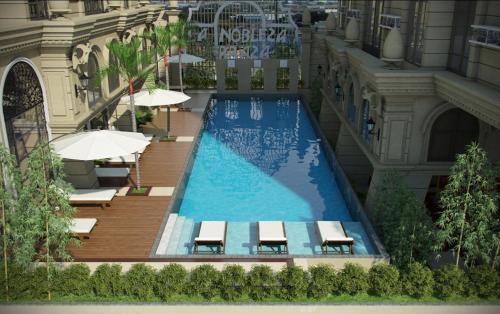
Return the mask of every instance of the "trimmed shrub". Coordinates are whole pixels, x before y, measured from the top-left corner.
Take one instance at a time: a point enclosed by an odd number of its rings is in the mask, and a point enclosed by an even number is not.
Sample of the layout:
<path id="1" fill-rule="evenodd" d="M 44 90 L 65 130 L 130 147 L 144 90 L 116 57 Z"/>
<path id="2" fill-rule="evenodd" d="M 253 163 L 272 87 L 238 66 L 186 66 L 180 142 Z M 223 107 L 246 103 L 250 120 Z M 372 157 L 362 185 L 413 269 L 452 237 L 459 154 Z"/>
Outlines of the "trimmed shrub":
<path id="1" fill-rule="evenodd" d="M 310 267 L 309 270 L 310 276 L 311 278 L 308 291 L 309 296 L 315 299 L 321 299 L 327 296 L 334 291 L 337 291 L 337 277 L 334 270 L 332 266 L 324 264 Z"/>
<path id="2" fill-rule="evenodd" d="M 90 275 L 90 271 L 89 267 L 85 264 L 72 264 L 58 273 L 57 277 L 54 277 L 54 284 L 55 292 L 61 295 L 67 296 L 71 295 L 80 296 L 89 294 L 91 292 Z"/>
<path id="3" fill-rule="evenodd" d="M 156 293 L 162 300 L 166 300 L 170 299 L 173 295 L 180 294 L 186 290 L 187 284 L 188 274 L 185 268 L 178 264 L 173 263 L 165 266 L 161 269 L 157 275 L 156 288 Z"/>
<path id="4" fill-rule="evenodd" d="M 96 296 L 103 297 L 108 297 L 117 296 L 121 294 L 123 290 L 123 284 L 122 269 L 121 265 L 117 265 L 101 264 L 96 269 L 92 275 L 91 280 L 91 285 L 92 289 Z"/>
<path id="5" fill-rule="evenodd" d="M 346 263 L 344 267 L 338 275 L 338 293 L 343 294 L 354 295 L 359 294 L 366 293 L 369 287 L 368 278 L 367 272 L 358 264 Z"/>
<path id="6" fill-rule="evenodd" d="M 58 274 L 58 271 L 54 269 L 51 270 L 51 279 L 50 286 L 47 280 L 47 268 L 43 266 L 38 266 L 40 267 L 35 267 L 32 271 L 28 273 L 28 279 L 30 283 L 29 296 L 34 299 L 47 299 L 49 291 L 49 286 L 51 291 L 55 290 L 53 288 L 54 278 L 57 278 Z"/>
<path id="7" fill-rule="evenodd" d="M 142 263 L 134 264 L 130 269 L 124 276 L 124 282 L 125 290 L 129 296 L 132 296 L 144 301 L 145 300 L 150 300 L 154 295 L 154 287 L 156 280 L 156 276 L 155 272 L 152 267 L 146 265 Z"/>
<path id="8" fill-rule="evenodd" d="M 370 292 L 377 296 L 389 296 L 394 295 L 400 292 L 399 272 L 395 266 L 386 264 L 379 263 L 373 266 L 369 271 L 368 276 L 368 280 L 370 287 Z"/>
<path id="9" fill-rule="evenodd" d="M 463 271 L 454 265 L 447 265 L 435 271 L 434 276 L 435 283 L 434 287 L 434 291 L 436 295 L 442 298 L 448 298 L 454 296 L 463 295 L 464 293 L 467 282 L 467 279 Z"/>
<path id="10" fill-rule="evenodd" d="M 9 279 L 8 283 L 9 293 L 9 300 L 16 300 L 26 298 L 30 295 L 31 283 L 31 271 L 27 270 L 20 266 L 11 262 L 8 265 L 9 272 L 8 273 Z M 6 300 L 5 279 L 4 274 L 2 268 L 2 272 L 0 276 L 0 296 L 1 300 Z"/>
<path id="11" fill-rule="evenodd" d="M 230 301 L 234 301 L 242 296 L 246 289 L 246 280 L 245 271 L 242 266 L 238 265 L 227 265 L 220 274 L 220 280 L 219 284 L 221 297 L 226 300 Z"/>
<path id="12" fill-rule="evenodd" d="M 190 282 L 190 291 L 192 295 L 200 295 L 206 299 L 210 299 L 214 297 L 218 294 L 218 284 L 220 273 L 216 270 L 214 266 L 206 264 L 208 265 L 202 265 L 195 268 L 191 271 Z"/>
<path id="13" fill-rule="evenodd" d="M 468 285 L 467 294 L 470 295 L 476 295 L 484 298 L 493 297 L 499 295 L 500 291 L 498 290 L 499 276 L 497 271 L 493 270 L 489 267 L 485 265 L 470 268 L 467 274 L 469 279 L 470 285 Z"/>
<path id="14" fill-rule="evenodd" d="M 276 278 L 279 285 L 278 287 L 277 296 L 283 299 L 288 300 L 293 300 L 305 296 L 307 292 L 308 284 L 308 276 L 307 272 L 300 267 L 296 266 L 285 266 L 281 271 L 277 273 Z"/>
<path id="15" fill-rule="evenodd" d="M 418 262 L 414 262 L 409 265 L 407 270 L 403 273 L 402 278 L 402 287 L 403 293 L 416 298 L 420 298 L 429 296 L 433 293 L 434 280 L 432 271 L 427 267 Z"/>
<path id="16" fill-rule="evenodd" d="M 254 265 L 247 275 L 247 286 L 249 290 L 249 295 L 252 300 L 259 301 L 263 300 L 272 296 L 276 290 L 276 280 L 272 270 L 269 266 L 265 265 Z"/>

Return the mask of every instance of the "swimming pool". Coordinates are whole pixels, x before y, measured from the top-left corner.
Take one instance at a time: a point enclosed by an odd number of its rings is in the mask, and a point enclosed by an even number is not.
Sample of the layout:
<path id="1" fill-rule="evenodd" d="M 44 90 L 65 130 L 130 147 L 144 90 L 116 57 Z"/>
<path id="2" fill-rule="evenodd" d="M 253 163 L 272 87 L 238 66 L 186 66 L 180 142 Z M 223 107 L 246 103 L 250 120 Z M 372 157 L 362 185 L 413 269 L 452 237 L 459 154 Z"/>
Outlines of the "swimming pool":
<path id="1" fill-rule="evenodd" d="M 240 100 L 230 99 L 220 100 L 211 105 L 208 109 L 204 127 L 179 212 L 180 216 L 188 217 L 197 222 L 204 220 L 221 220 L 237 222 L 268 220 L 297 221 L 332 220 L 348 221 L 352 220 L 320 142 L 312 126 L 307 113 L 300 100 L 293 97 L 265 100 L 255 97 L 250 99 Z"/>
<path id="2" fill-rule="evenodd" d="M 348 193 L 351 206 L 347 206 L 344 196 L 349 184 L 343 175 L 340 187 L 331 167 L 333 158 L 326 150 L 309 117 L 309 113 L 298 97 L 241 97 L 228 99 L 219 95 L 209 103 L 205 114 L 204 125 L 195 147 L 194 158 L 186 170 L 187 180 L 182 182 L 172 202 L 170 211 L 163 223 L 153 250 L 155 256 L 193 255 L 193 243 L 199 232 L 201 221 L 226 221 L 225 256 L 249 256 L 257 254 L 257 221 L 282 220 L 288 241 L 288 255 L 301 256 L 322 255 L 321 246 L 315 224 L 317 220 L 341 220 L 347 236 L 354 238 L 353 253 L 359 256 L 375 255 L 378 251 L 359 219 L 359 205 L 353 210 L 354 191 Z"/>

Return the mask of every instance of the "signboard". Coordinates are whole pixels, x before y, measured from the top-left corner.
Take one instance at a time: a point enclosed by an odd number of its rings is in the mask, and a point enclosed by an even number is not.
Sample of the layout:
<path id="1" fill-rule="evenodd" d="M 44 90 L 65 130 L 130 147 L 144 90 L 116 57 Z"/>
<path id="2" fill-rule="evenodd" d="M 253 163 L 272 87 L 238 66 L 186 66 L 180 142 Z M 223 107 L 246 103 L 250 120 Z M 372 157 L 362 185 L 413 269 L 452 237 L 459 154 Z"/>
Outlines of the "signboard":
<path id="1" fill-rule="evenodd" d="M 214 57 L 218 59 L 263 59 L 276 58 L 280 59 L 297 57 L 300 51 L 299 31 L 292 19 L 289 11 L 282 8 L 281 4 L 276 1 L 200 1 L 197 7 L 189 9 L 188 21 L 192 27 L 189 38 L 192 45 L 205 47 L 212 50 Z"/>

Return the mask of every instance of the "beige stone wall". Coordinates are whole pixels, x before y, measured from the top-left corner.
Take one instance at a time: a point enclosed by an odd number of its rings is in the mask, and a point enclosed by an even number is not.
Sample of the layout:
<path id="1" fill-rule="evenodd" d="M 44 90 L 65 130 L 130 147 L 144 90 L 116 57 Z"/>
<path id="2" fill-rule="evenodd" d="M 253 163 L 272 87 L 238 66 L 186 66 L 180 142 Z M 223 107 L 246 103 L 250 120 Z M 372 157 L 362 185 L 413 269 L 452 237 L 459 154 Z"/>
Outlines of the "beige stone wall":
<path id="1" fill-rule="evenodd" d="M 78 75 L 86 70 L 86 64 L 81 65 L 75 72 L 71 58 L 75 46 L 79 44 L 88 44 L 96 55 L 100 66 L 106 65 L 109 60 L 109 54 L 105 44 L 112 40 L 120 40 L 121 33 L 129 29 L 140 35 L 144 29 L 147 23 L 151 23 L 157 19 L 163 7 L 159 5 L 140 6 L 136 0 L 130 0 L 129 9 L 120 9 L 101 14 L 85 15 L 83 0 L 69 2 L 71 11 L 62 18 L 34 21 L 27 19 L 28 13 L 27 1 L 0 1 L 0 65 L 0 81 L 6 74 L 5 69 L 15 58 L 24 57 L 30 59 L 41 74 L 47 98 L 50 128 L 52 132 L 53 138 L 80 129 L 86 125 L 87 121 L 116 101 L 127 85 L 124 81 L 115 90 L 109 90 L 108 80 L 104 79 L 101 85 L 102 97 L 93 107 L 89 106 L 86 92 L 79 92 L 78 98 L 75 93 L 75 85 L 80 86 Z M 126 111 L 120 110 L 119 115 Z"/>

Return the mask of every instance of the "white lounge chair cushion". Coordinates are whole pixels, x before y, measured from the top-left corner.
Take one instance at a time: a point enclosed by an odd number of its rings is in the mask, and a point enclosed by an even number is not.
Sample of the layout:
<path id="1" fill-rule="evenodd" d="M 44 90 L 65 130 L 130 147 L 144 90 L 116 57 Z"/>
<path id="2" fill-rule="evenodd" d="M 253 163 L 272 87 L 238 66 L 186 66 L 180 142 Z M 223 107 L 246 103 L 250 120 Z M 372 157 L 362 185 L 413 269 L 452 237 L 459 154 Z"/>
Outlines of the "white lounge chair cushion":
<path id="1" fill-rule="evenodd" d="M 128 154 L 130 155 L 121 156 L 112 158 L 107 161 L 110 163 L 135 163 L 135 154 Z"/>
<path id="2" fill-rule="evenodd" d="M 111 201 L 116 193 L 116 189 L 75 189 L 70 196 L 70 202 L 87 201 Z"/>
<path id="3" fill-rule="evenodd" d="M 225 237 L 226 223 L 225 221 L 202 221 L 201 224 L 199 235 L 195 238 L 195 242 L 206 241 L 222 241 L 223 243 Z"/>
<path id="4" fill-rule="evenodd" d="M 86 234 L 90 233 L 97 222 L 97 218 L 74 218 L 76 219 L 72 219 L 72 224 L 70 228 L 70 233 Z"/>
<path id="5" fill-rule="evenodd" d="M 148 141 L 151 142 L 153 139 L 155 135 L 153 134 L 143 134 Z"/>
<path id="6" fill-rule="evenodd" d="M 340 221 L 317 221 L 316 223 L 319 231 L 322 243 L 328 242 L 343 241 L 353 241 L 353 238 L 349 237 L 345 234 L 344 230 Z"/>
<path id="7" fill-rule="evenodd" d="M 109 168 L 103 167 L 105 168 L 95 168 L 96 176 L 99 177 L 128 177 L 129 173 L 130 173 L 130 169 L 125 167 L 121 168 Z"/>
<path id="8" fill-rule="evenodd" d="M 283 224 L 281 221 L 258 221 L 259 239 L 261 241 L 287 241 L 286 240 Z"/>

